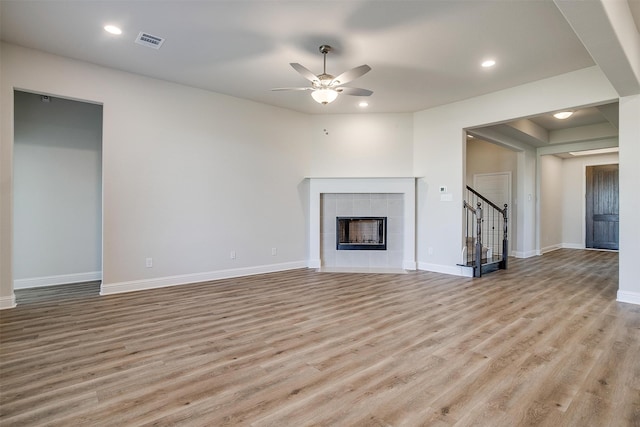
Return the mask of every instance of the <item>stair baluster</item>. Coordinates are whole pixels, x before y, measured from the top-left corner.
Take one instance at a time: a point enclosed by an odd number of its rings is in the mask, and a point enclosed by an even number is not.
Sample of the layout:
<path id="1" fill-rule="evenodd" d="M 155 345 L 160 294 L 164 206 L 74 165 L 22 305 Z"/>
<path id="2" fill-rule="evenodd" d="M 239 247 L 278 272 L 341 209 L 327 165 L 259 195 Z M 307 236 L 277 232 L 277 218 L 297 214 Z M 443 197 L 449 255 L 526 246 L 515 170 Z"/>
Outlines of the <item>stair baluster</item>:
<path id="1" fill-rule="evenodd" d="M 465 245 L 463 251 L 464 256 L 461 265 L 473 267 L 475 277 L 480 277 L 485 272 L 507 268 L 508 248 L 508 207 L 506 203 L 502 209 L 467 185 L 467 194 L 463 206 L 466 211 Z M 470 227 L 471 219 L 475 219 L 475 225 Z M 501 245 L 499 237 L 500 229 L 502 233 Z"/>

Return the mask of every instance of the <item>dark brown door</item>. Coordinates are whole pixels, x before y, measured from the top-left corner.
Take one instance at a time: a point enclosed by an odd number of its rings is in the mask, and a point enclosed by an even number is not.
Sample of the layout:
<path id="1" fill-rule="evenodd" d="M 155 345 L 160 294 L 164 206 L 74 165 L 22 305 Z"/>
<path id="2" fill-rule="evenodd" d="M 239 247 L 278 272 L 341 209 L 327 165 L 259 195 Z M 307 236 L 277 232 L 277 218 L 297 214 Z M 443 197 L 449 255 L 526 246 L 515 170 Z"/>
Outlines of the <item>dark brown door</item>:
<path id="1" fill-rule="evenodd" d="M 611 165 L 587 166 L 586 171 L 586 248 L 619 249 L 619 229 L 618 164 Z"/>

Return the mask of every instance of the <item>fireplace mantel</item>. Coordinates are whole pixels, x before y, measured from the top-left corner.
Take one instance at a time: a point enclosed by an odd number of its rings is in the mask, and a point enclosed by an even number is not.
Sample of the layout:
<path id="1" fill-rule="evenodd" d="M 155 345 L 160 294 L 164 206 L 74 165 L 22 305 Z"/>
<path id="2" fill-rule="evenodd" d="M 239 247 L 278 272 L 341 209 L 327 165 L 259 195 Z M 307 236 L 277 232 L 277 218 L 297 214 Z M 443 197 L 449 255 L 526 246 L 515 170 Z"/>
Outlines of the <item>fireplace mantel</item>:
<path id="1" fill-rule="evenodd" d="M 321 235 L 321 211 L 320 200 L 322 194 L 333 193 L 369 193 L 373 194 L 380 193 L 402 194 L 404 206 L 403 237 L 403 260 L 402 265 L 405 270 L 416 270 L 415 250 L 416 230 L 415 201 L 416 177 L 311 177 L 309 179 L 309 240 L 310 241 L 308 268 L 322 268 L 322 262 L 320 254 Z"/>

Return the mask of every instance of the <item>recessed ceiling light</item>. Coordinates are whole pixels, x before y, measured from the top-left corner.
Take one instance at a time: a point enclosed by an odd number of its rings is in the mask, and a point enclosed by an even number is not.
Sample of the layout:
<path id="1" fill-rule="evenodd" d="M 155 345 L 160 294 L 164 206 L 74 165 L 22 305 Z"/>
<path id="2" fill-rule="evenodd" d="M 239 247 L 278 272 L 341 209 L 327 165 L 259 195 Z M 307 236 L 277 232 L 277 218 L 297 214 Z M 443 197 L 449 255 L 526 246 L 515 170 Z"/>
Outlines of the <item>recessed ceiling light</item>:
<path id="1" fill-rule="evenodd" d="M 496 63 L 496 61 L 492 59 L 490 59 L 483 61 L 481 64 L 482 67 L 486 68 L 493 67 Z"/>
<path id="2" fill-rule="evenodd" d="M 103 29 L 111 34 L 118 35 L 122 34 L 122 30 L 118 27 L 113 25 L 106 25 Z"/>
<path id="3" fill-rule="evenodd" d="M 553 116 L 558 119 L 563 120 L 568 118 L 574 113 L 571 111 L 562 111 L 564 112 L 559 112 L 554 114 Z"/>
<path id="4" fill-rule="evenodd" d="M 619 148 L 617 147 L 613 147 L 611 148 L 597 149 L 581 151 L 577 152 L 569 152 L 570 155 L 575 156 L 583 156 L 590 155 L 603 154 L 619 152 Z"/>
<path id="5" fill-rule="evenodd" d="M 365 101 L 363 101 L 358 104 L 360 108 L 361 107 L 364 108 L 368 106 L 369 104 Z"/>

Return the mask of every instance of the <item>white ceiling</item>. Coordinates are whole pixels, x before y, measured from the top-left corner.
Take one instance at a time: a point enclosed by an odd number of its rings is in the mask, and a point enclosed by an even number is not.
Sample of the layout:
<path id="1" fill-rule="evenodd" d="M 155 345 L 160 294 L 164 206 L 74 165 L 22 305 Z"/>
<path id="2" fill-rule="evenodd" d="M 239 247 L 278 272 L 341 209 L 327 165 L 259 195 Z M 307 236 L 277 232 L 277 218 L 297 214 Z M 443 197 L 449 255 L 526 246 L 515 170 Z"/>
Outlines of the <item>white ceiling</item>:
<path id="1" fill-rule="evenodd" d="M 359 97 L 342 96 L 327 107 L 315 103 L 308 92 L 271 92 L 270 88 L 309 84 L 288 63 L 299 62 L 317 74 L 322 71 L 322 57 L 317 48 L 326 42 L 336 49 L 328 57 L 328 72 L 335 75 L 361 64 L 369 64 L 373 70 L 348 85 L 373 90 L 367 112 L 412 112 L 495 91 L 594 65 L 594 61 L 552 1 L 492 1 L 462 0 L 454 1 L 358 0 L 276 1 L 264 0 L 188 1 L 153 1 L 1 0 L 1 37 L 5 41 L 109 67 L 180 83 L 259 102 L 308 113 L 357 113 Z M 133 43 L 140 30 L 167 39 L 158 51 Z M 125 31 L 120 37 L 111 36 L 102 29 L 105 24 L 118 24 Z M 494 57 L 498 64 L 490 70 L 480 68 L 480 61 Z"/>
<path id="2" fill-rule="evenodd" d="M 3 41 L 76 59 L 306 113 L 318 114 L 413 112 L 515 86 L 594 65 L 594 61 L 553 1 L 549 0 L 308 0 L 211 0 L 207 1 L 75 0 L 0 0 L 0 35 Z M 363 64 L 369 64 L 373 70 L 347 85 L 373 90 L 373 96 L 365 98 L 341 95 L 334 103 L 324 106 L 313 101 L 308 91 L 274 92 L 270 88 L 309 85 L 288 63 L 299 62 L 318 75 L 322 70 L 322 56 L 317 49 L 322 44 L 330 44 L 335 50 L 327 57 L 327 72 L 334 75 Z M 610 123 L 617 129 L 617 115 L 608 107 L 581 109 L 569 120 L 560 122 L 545 115 L 527 119 L 550 134 L 568 128 Z M 494 132 L 516 135 L 535 147 L 549 144 L 537 136 L 523 134 L 513 122 L 487 128 Z M 140 30 L 166 39 L 162 47 L 156 50 L 133 43 Z M 116 24 L 124 30 L 122 36 L 113 36 L 102 30 L 105 24 Z M 637 28 L 640 15 L 640 0 L 628 0 Z M 497 66 L 485 70 L 479 65 L 485 58 L 495 58 Z M 363 98 L 370 102 L 366 111 L 356 106 Z"/>

